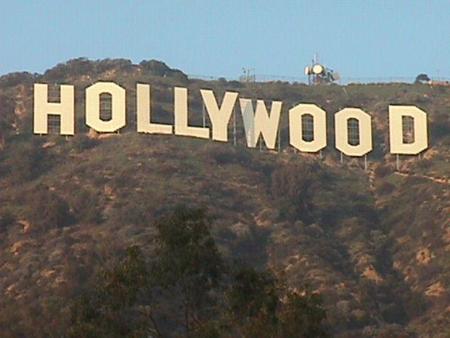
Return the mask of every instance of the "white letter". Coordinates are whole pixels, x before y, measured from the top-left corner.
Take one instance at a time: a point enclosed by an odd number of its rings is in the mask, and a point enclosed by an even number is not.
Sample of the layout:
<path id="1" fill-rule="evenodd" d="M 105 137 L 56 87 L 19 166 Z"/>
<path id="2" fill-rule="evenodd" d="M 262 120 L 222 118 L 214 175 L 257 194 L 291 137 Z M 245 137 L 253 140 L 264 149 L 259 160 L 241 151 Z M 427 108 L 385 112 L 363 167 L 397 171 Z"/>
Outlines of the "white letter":
<path id="1" fill-rule="evenodd" d="M 372 150 L 372 137 L 371 116 L 366 113 L 362 110 L 357 108 L 344 108 L 344 109 L 335 114 L 335 141 L 337 149 L 346 155 L 351 156 L 363 156 Z M 355 145 L 349 144 L 348 125 L 348 119 L 354 119 L 358 120 L 359 130 L 359 144 Z"/>
<path id="2" fill-rule="evenodd" d="M 151 120 L 151 113 L 150 86 L 145 84 L 137 84 L 137 132 L 147 133 L 172 134 L 172 129 L 173 129 L 171 125 L 152 123 Z"/>
<path id="3" fill-rule="evenodd" d="M 271 111 L 269 117 L 264 101 L 262 100 L 257 100 L 256 113 L 254 113 L 252 102 L 250 99 L 240 99 L 240 104 L 244 125 L 248 147 L 254 148 L 256 145 L 260 134 L 262 135 L 268 149 L 274 149 L 276 141 L 279 121 L 282 104 L 282 102 L 276 101 L 272 101 Z"/>
<path id="4" fill-rule="evenodd" d="M 92 85 L 86 89 L 86 124 L 98 132 L 114 132 L 126 125 L 125 89 L 114 83 L 110 82 L 99 82 Z M 112 115 L 110 121 L 103 121 L 100 117 L 100 94 L 102 94 L 107 93 L 111 95 L 112 99 Z"/>
<path id="5" fill-rule="evenodd" d="M 214 140 L 226 142 L 228 139 L 228 132 L 227 128 L 238 94 L 234 92 L 226 92 L 223 99 L 221 107 L 219 108 L 213 92 L 214 91 L 208 90 L 200 90 L 205 107 L 211 120 L 212 126 L 212 139 Z"/>
<path id="6" fill-rule="evenodd" d="M 389 118 L 390 140 L 390 152 L 393 154 L 408 154 L 413 155 L 418 154 L 428 147 L 427 115 L 424 111 L 414 106 L 395 106 L 389 105 Z M 403 143 L 403 117 L 407 117 L 412 117 L 414 122 L 414 143 Z"/>
<path id="7" fill-rule="evenodd" d="M 175 87 L 174 92 L 175 90 L 175 134 L 178 135 L 189 136 L 208 139 L 209 137 L 209 128 L 193 127 L 188 126 L 188 104 L 187 89 L 180 87 Z"/>
<path id="8" fill-rule="evenodd" d="M 48 88 L 47 84 L 34 84 L 34 134 L 48 134 L 48 115 L 59 115 L 61 124 L 60 129 L 60 135 L 74 135 L 74 86 L 70 85 L 60 85 L 60 103 L 48 103 Z"/>
<path id="9" fill-rule="evenodd" d="M 302 152 L 317 152 L 326 147 L 327 142 L 326 131 L 326 112 L 314 104 L 299 104 L 289 110 L 289 128 L 290 144 Z M 309 141 L 305 141 L 303 138 L 302 117 L 305 115 L 310 115 L 313 119 L 313 140 Z"/>

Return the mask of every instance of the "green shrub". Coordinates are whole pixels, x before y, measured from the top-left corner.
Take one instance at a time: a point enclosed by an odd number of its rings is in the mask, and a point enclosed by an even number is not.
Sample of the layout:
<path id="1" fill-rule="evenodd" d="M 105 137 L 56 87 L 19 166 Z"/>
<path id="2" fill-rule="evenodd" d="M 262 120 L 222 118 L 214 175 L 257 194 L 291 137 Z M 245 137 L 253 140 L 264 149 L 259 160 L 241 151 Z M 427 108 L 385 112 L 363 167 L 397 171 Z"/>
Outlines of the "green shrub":
<path id="1" fill-rule="evenodd" d="M 99 203 L 98 198 L 95 194 L 89 191 L 81 189 L 82 190 L 74 191 L 72 194 L 70 202 L 70 206 L 76 216 L 77 220 L 82 222 L 89 223 L 100 223 L 102 220 L 102 216 L 101 211 L 99 207 Z"/>
<path id="2" fill-rule="evenodd" d="M 374 171 L 376 177 L 380 178 L 384 177 L 388 175 L 393 171 L 391 167 L 387 165 L 378 165 Z"/>
<path id="3" fill-rule="evenodd" d="M 0 234 L 3 230 L 4 232 L 9 226 L 15 222 L 15 216 L 10 209 L 6 208 L 2 208 L 1 210 L 0 208 Z"/>
<path id="4" fill-rule="evenodd" d="M 272 196 L 279 202 L 280 208 L 280 215 L 284 216 L 289 219 L 298 219 L 303 221 L 308 224 L 312 221 L 313 203 L 312 205 L 313 184 L 317 177 L 318 172 L 320 168 L 319 164 L 297 163 L 292 163 L 278 167 L 273 173 L 271 179 L 271 188 Z"/>
<path id="5" fill-rule="evenodd" d="M 36 178 L 51 167 L 51 158 L 44 148 L 42 148 L 40 140 L 34 140 L 31 142 L 21 142 L 17 144 L 13 151 L 8 152 L 7 158 L 4 164 L 6 167 L 6 171 L 17 181 L 28 181 Z"/>
<path id="6" fill-rule="evenodd" d="M 217 164 L 222 165 L 235 163 L 243 165 L 248 165 L 251 161 L 252 157 L 249 151 L 240 147 L 234 147 L 230 145 L 223 145 L 212 144 L 205 146 L 203 153 L 206 158 L 214 160 Z"/>
<path id="7" fill-rule="evenodd" d="M 90 138 L 85 134 L 77 134 L 71 139 L 71 143 L 70 144 L 73 148 L 75 150 L 79 152 L 90 149 L 98 145 L 99 141 L 95 139 L 91 138 Z"/>
<path id="8" fill-rule="evenodd" d="M 74 220 L 67 202 L 57 194 L 43 185 L 39 185 L 35 190 L 35 191 L 28 196 L 28 216 L 32 224 L 37 226 L 38 230 L 45 229 L 59 228 L 72 224 Z"/>

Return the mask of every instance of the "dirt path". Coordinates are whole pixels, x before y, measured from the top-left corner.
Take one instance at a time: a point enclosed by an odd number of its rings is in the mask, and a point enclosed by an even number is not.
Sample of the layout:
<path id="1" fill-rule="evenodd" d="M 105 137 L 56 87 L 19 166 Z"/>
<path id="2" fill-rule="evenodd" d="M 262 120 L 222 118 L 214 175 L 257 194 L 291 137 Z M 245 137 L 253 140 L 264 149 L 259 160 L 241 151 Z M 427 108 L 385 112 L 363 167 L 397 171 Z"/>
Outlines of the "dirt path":
<path id="1" fill-rule="evenodd" d="M 441 178 L 418 174 L 411 174 L 403 172 L 400 172 L 396 171 L 395 174 L 405 177 L 417 177 L 427 179 L 439 184 L 443 184 L 448 185 L 450 184 L 450 178 Z"/>

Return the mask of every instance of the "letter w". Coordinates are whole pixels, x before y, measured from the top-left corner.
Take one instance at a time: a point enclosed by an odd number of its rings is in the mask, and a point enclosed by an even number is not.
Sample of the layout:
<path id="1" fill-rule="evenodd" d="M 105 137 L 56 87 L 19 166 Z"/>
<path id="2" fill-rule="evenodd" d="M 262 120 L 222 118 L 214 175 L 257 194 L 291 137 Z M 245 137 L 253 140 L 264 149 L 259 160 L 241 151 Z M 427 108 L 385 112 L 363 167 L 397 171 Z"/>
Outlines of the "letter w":
<path id="1" fill-rule="evenodd" d="M 276 142 L 281 110 L 282 106 L 282 102 L 278 101 L 273 101 L 271 107 L 270 116 L 268 113 L 264 100 L 257 100 L 256 107 L 256 111 L 254 113 L 252 101 L 249 99 L 240 99 L 240 104 L 244 125 L 248 147 L 253 148 L 255 147 L 261 134 L 268 149 L 275 149 Z"/>

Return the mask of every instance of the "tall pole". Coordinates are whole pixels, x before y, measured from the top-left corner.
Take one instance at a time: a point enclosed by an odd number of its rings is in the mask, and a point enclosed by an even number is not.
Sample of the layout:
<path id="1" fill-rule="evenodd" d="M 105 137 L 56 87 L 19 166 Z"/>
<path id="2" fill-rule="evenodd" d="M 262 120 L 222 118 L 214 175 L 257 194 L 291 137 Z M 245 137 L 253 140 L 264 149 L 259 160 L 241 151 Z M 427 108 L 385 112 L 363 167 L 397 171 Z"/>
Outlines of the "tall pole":
<path id="1" fill-rule="evenodd" d="M 203 128 L 207 127 L 206 126 L 206 117 L 205 106 L 203 102 L 202 104 L 202 112 Z"/>
<path id="2" fill-rule="evenodd" d="M 280 154 L 281 150 L 281 127 L 279 127 L 278 132 L 278 151 Z"/>
<path id="3" fill-rule="evenodd" d="M 237 143 L 236 132 L 236 111 L 234 107 L 233 108 L 233 144 L 235 147 Z"/>

